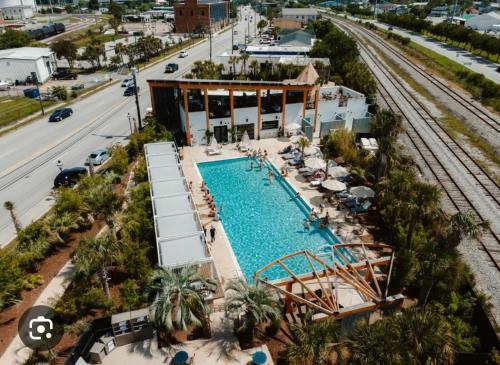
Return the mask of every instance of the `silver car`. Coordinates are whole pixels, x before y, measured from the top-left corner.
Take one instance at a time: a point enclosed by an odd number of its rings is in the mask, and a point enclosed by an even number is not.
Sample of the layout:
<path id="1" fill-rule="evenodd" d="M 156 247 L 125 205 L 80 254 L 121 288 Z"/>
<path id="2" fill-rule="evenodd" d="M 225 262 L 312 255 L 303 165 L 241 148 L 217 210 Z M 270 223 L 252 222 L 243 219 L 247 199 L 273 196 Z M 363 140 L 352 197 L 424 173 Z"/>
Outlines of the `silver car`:
<path id="1" fill-rule="evenodd" d="M 93 165 L 100 165 L 104 162 L 110 157 L 108 151 L 104 149 L 97 149 L 93 151 L 92 151 L 87 159 L 87 163 L 89 164 L 92 162 Z"/>

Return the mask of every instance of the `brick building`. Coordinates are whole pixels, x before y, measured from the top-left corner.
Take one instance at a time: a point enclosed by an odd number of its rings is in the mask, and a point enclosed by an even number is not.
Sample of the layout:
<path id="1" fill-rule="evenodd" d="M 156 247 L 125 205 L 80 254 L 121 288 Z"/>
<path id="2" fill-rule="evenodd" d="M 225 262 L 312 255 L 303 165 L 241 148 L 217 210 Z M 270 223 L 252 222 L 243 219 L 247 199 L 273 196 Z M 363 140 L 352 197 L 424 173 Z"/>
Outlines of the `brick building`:
<path id="1" fill-rule="evenodd" d="M 230 5 L 229 1 L 219 0 L 187 0 L 183 3 L 174 4 L 175 14 L 175 31 L 179 33 L 194 33 L 196 28 L 199 28 L 200 25 L 205 27 L 206 33 L 210 29 L 213 31 L 217 31 L 229 24 L 229 17 Z"/>

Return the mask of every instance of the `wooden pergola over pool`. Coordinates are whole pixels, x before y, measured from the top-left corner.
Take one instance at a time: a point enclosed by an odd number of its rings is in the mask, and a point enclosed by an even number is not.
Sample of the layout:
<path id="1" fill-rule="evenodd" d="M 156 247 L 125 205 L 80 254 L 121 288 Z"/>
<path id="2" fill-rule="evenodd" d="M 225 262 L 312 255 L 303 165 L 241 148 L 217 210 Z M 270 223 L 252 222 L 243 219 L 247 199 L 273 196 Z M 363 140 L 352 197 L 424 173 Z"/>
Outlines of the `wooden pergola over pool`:
<path id="1" fill-rule="evenodd" d="M 307 310 L 313 312 L 312 320 L 321 320 L 332 316 L 340 318 L 354 314 L 373 310 L 379 307 L 390 304 L 401 304 L 404 298 L 401 294 L 388 296 L 388 292 L 394 257 L 394 252 L 390 246 L 383 244 L 371 243 L 348 243 L 329 246 L 320 254 L 314 254 L 307 250 L 298 251 L 287 255 L 273 261 L 256 272 L 254 279 L 276 290 L 283 301 L 285 313 L 290 314 L 298 313 L 298 308 L 305 306 Z M 277 269 L 287 272 L 287 277 L 276 280 L 269 280 L 266 276 L 266 270 Z M 302 261 L 301 269 L 306 265 L 311 271 L 304 273 L 296 273 L 291 267 Z M 367 249 L 371 252 L 379 251 L 387 256 L 369 257 Z M 322 257 L 328 255 L 332 260 L 325 261 Z M 350 249 L 349 255 L 344 249 Z"/>

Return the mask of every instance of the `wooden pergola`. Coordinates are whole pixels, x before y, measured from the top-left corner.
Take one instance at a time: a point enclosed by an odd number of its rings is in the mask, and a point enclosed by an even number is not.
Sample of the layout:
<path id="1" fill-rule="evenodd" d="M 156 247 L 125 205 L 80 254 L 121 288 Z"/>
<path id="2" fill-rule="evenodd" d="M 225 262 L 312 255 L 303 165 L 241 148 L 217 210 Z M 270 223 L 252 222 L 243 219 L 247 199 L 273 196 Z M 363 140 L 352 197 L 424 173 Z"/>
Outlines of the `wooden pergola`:
<path id="1" fill-rule="evenodd" d="M 285 313 L 292 313 L 302 306 L 313 312 L 313 320 L 321 320 L 333 316 L 339 318 L 375 309 L 382 305 L 391 304 L 402 301 L 403 295 L 388 296 L 388 291 L 394 258 L 394 252 L 390 246 L 384 244 L 354 243 L 324 246 L 332 252 L 320 254 L 330 256 L 328 261 L 318 255 L 311 253 L 308 249 L 289 254 L 273 261 L 256 272 L 254 279 L 276 290 L 285 303 Z M 288 277 L 276 280 L 270 280 L 265 276 L 267 271 L 274 268 L 279 268 L 287 273 Z M 376 258 L 368 257 L 367 248 L 371 250 L 387 251 L 389 255 Z M 302 262 L 301 268 L 308 267 L 309 272 L 296 273 L 292 268 L 298 261 Z M 347 248 L 356 250 L 356 256 L 353 252 L 346 251 Z"/>

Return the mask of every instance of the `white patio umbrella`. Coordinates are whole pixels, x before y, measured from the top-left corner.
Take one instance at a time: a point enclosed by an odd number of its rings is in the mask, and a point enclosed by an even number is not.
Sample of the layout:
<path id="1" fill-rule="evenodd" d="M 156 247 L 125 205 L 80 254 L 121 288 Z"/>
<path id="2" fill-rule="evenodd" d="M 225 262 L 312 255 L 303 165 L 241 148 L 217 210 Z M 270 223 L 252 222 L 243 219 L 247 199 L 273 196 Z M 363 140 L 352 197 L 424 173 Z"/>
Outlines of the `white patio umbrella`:
<path id="1" fill-rule="evenodd" d="M 368 187 L 364 186 L 355 186 L 357 187 L 353 187 L 350 189 L 350 193 L 354 196 L 362 199 L 371 198 L 375 197 L 375 193 L 374 190 Z"/>
<path id="2" fill-rule="evenodd" d="M 302 128 L 302 126 L 300 124 L 296 123 L 290 123 L 285 126 L 285 129 L 290 130 L 297 130 Z"/>
<path id="3" fill-rule="evenodd" d="M 342 191 L 346 189 L 346 185 L 343 183 L 337 180 L 327 180 L 322 182 L 322 186 L 327 189 L 331 191 L 338 191 L 336 192 Z"/>
<path id="4" fill-rule="evenodd" d="M 240 143 L 240 145 L 249 147 L 251 142 L 247 131 L 245 130 L 242 136 Z"/>
<path id="5" fill-rule="evenodd" d="M 319 148 L 315 146 L 310 146 L 304 149 L 304 155 L 307 156 L 311 156 L 317 154 L 319 152 Z"/>
<path id="6" fill-rule="evenodd" d="M 310 158 L 305 160 L 305 166 L 315 170 L 321 169 L 325 169 L 326 167 L 326 163 L 323 159 L 317 158 Z"/>
<path id="7" fill-rule="evenodd" d="M 331 168 L 330 168 L 328 172 L 330 176 L 334 177 L 334 178 L 347 176 L 349 174 L 348 170 L 341 166 L 335 166 Z"/>
<path id="8" fill-rule="evenodd" d="M 218 142 L 215 137 L 216 136 L 212 136 L 209 146 L 209 147 L 213 149 L 217 149 L 219 148 L 218 143 Z"/>

